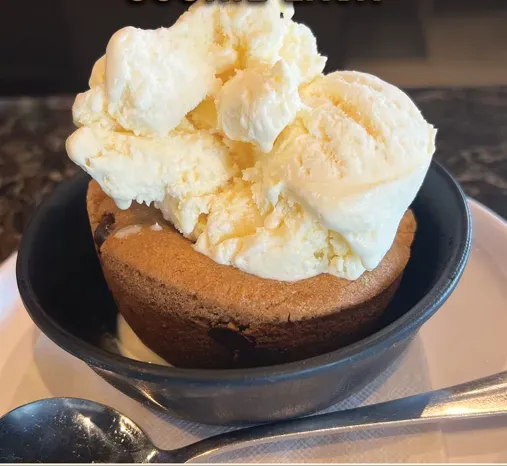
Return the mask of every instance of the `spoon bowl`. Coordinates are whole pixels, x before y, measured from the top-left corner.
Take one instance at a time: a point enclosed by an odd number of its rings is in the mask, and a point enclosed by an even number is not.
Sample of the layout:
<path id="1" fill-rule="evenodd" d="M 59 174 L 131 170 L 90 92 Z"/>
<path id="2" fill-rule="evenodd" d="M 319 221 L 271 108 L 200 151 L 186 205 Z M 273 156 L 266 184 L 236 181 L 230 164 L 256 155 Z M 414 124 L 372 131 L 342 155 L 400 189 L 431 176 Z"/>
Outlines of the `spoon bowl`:
<path id="1" fill-rule="evenodd" d="M 33 402 L 15 409 L 2 418 L 0 422 L 0 461 L 13 462 L 19 461 L 26 462 L 148 462 L 157 452 L 143 431 L 128 418 L 111 408 L 88 400 L 68 398 L 52 398 Z"/>

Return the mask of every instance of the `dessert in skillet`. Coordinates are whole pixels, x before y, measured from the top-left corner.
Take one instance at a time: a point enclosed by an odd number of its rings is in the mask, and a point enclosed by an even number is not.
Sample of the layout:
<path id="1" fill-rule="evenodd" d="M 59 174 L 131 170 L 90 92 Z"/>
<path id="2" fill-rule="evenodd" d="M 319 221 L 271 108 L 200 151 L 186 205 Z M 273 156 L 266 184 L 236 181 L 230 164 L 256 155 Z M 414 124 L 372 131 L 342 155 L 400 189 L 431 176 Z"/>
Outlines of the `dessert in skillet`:
<path id="1" fill-rule="evenodd" d="M 380 319 L 400 283 L 417 226 L 409 207 L 422 183 L 433 155 L 436 130 L 427 123 L 408 95 L 372 75 L 347 71 L 322 74 L 326 59 L 318 53 L 315 38 L 307 27 L 292 21 L 292 6 L 274 1 L 260 4 L 236 3 L 221 5 L 196 3 L 172 27 L 146 31 L 129 27 L 116 32 L 91 73 L 90 90 L 77 96 L 72 112 L 78 128 L 67 140 L 68 156 L 92 176 L 87 198 L 88 214 L 104 275 L 123 317 L 147 347 L 175 366 L 209 368 L 260 366 L 296 360 L 328 352 L 364 337 L 378 328 Z"/>

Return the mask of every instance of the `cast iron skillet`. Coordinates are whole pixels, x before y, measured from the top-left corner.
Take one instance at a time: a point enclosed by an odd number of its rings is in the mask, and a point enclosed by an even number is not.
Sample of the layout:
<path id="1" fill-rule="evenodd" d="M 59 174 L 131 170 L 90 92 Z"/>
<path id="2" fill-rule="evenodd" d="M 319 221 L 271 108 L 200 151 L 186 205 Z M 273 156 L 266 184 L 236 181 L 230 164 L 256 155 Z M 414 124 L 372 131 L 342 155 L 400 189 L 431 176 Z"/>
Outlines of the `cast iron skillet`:
<path id="1" fill-rule="evenodd" d="M 151 407 L 190 420 L 212 424 L 234 424 L 271 421 L 305 415 L 322 409 L 349 396 L 382 374 L 402 353 L 423 323 L 439 309 L 454 289 L 462 273 L 469 255 L 471 239 L 471 217 L 464 194 L 454 179 L 437 163 L 433 162 L 422 188 L 412 206 L 418 222 L 418 228 L 410 259 L 399 290 L 386 313 L 382 329 L 361 341 L 336 351 L 302 361 L 262 368 L 224 370 L 204 370 L 173 368 L 134 361 L 104 349 L 101 343 L 105 336 L 115 333 L 117 310 L 103 278 L 95 252 L 86 212 L 85 195 L 89 178 L 83 174 L 61 185 L 37 210 L 23 237 L 17 263 L 18 286 L 24 303 L 35 324 L 60 347 L 87 363 L 95 372 L 127 395 Z"/>

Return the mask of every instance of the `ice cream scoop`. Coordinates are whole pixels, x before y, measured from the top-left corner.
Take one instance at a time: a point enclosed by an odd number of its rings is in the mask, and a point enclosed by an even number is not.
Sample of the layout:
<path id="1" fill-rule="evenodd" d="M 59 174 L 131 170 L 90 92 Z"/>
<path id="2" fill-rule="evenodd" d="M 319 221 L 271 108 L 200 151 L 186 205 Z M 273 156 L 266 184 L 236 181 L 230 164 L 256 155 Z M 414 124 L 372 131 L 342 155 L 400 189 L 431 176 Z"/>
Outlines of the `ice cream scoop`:
<path id="1" fill-rule="evenodd" d="M 355 72 L 336 72 L 315 80 L 301 91 L 306 110 L 301 111 L 296 121 L 287 127 L 278 139 L 270 157 L 263 158 L 247 176 L 257 184 L 259 205 L 276 207 L 280 201 L 299 204 L 313 218 L 329 231 L 329 250 L 325 253 L 330 259 L 327 272 L 353 279 L 362 270 L 371 270 L 377 266 L 391 246 L 401 218 L 419 190 L 434 152 L 436 130 L 427 123 L 415 105 L 405 93 L 373 76 Z M 347 249 L 346 260 L 353 264 L 354 272 L 342 269 L 343 246 Z"/>
<path id="2" fill-rule="evenodd" d="M 280 60 L 274 65 L 261 65 L 240 71 L 224 85 L 218 95 L 217 102 L 218 126 L 229 139 L 254 144 L 266 153 L 271 151 L 274 142 L 285 127 L 292 122 L 299 110 L 303 107 L 299 94 L 300 81 L 295 74 L 291 72 L 289 67 L 285 61 Z"/>

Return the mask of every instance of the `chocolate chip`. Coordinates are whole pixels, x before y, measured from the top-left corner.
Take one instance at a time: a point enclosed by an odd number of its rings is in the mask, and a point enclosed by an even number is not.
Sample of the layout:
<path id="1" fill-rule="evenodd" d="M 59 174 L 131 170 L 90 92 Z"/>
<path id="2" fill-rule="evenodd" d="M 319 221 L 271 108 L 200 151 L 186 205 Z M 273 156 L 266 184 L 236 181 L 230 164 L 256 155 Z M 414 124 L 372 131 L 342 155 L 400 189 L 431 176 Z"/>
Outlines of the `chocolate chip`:
<path id="1" fill-rule="evenodd" d="M 115 217 L 113 213 L 106 213 L 102 216 L 101 220 L 94 233 L 94 241 L 98 248 L 100 248 L 106 240 L 107 238 L 114 229 Z"/>
<path id="2" fill-rule="evenodd" d="M 243 351 L 247 352 L 252 350 L 255 346 L 255 339 L 227 326 L 214 327 L 209 329 L 208 332 L 209 337 L 232 352 Z"/>

